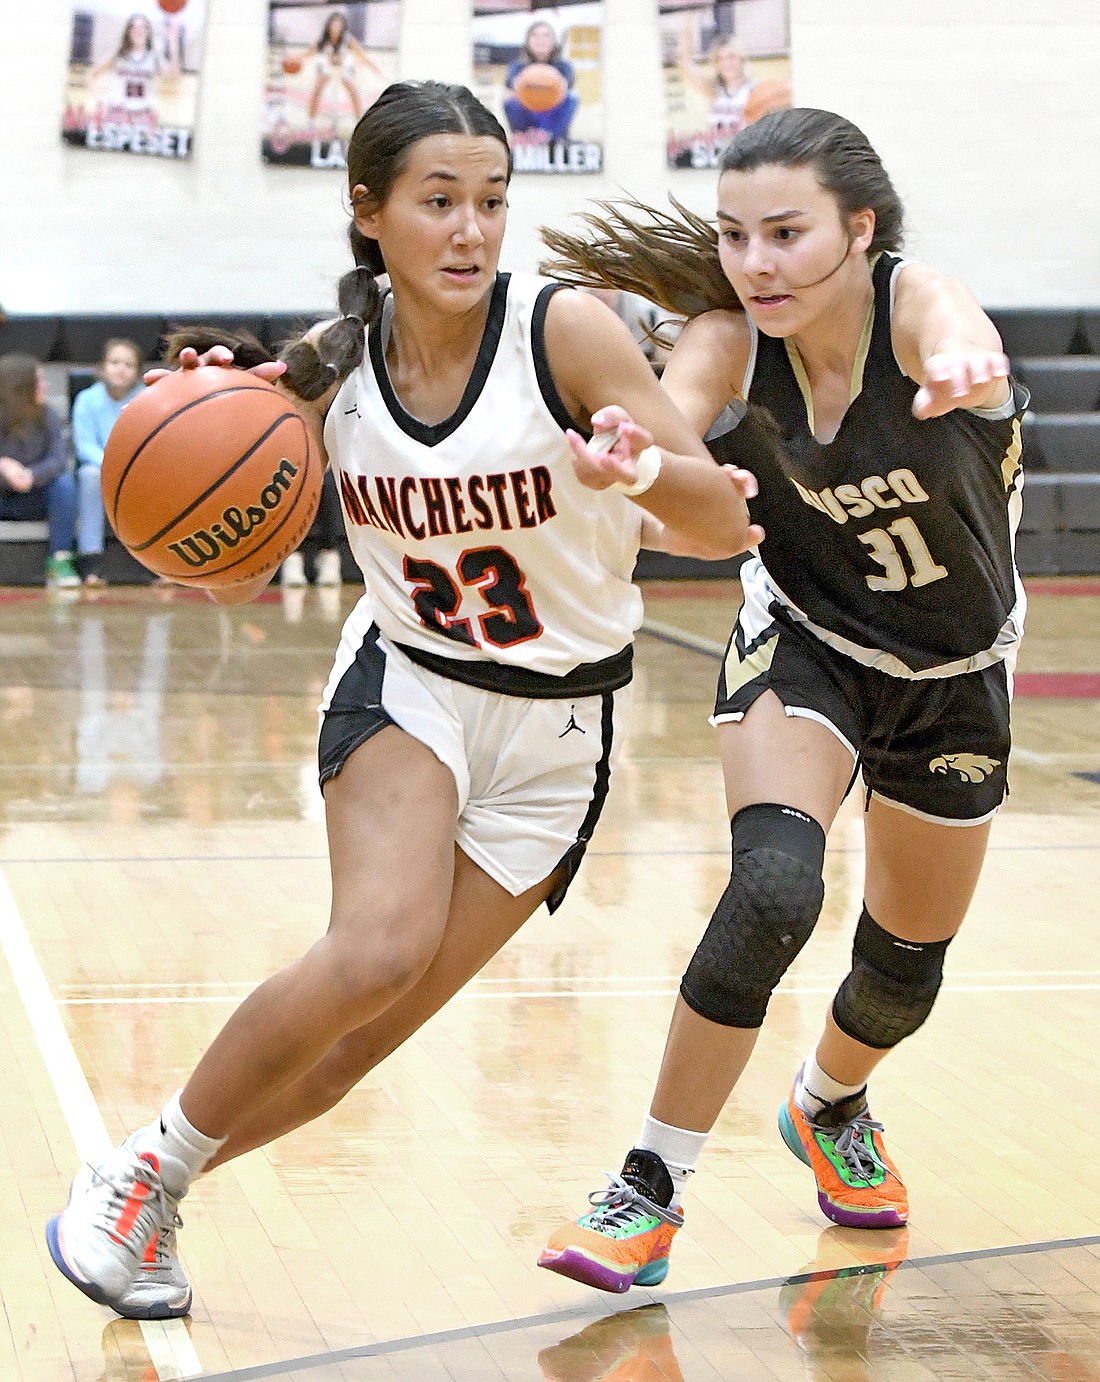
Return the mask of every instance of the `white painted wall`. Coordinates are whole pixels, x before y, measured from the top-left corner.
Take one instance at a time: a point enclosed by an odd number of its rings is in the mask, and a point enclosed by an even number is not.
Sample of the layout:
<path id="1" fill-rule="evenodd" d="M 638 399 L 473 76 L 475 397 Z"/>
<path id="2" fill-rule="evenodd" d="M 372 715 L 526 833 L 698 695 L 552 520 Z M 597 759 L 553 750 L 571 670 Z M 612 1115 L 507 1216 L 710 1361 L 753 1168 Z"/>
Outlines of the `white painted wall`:
<path id="1" fill-rule="evenodd" d="M 345 261 L 342 175 L 264 166 L 258 157 L 267 0 L 211 0 L 194 154 L 186 164 L 66 148 L 59 139 L 72 11 L 68 0 L 0 0 L 0 300 L 11 312 L 241 310 L 304 311 L 326 307 Z M 884 158 L 909 209 L 910 253 L 964 276 L 987 305 L 1100 305 L 1100 2 L 1093 0 L 791 0 L 796 100 L 841 111 L 863 127 Z M 615 196 L 622 189 L 660 202 L 669 190 L 704 214 L 713 209 L 713 174 L 666 171 L 654 0 L 606 0 L 607 133 L 603 176 L 525 176 L 514 181 L 506 268 L 533 268 L 539 253 L 538 225 L 565 221 L 591 198 Z M 469 0 L 405 0 L 401 75 L 467 82 L 470 76 Z"/>

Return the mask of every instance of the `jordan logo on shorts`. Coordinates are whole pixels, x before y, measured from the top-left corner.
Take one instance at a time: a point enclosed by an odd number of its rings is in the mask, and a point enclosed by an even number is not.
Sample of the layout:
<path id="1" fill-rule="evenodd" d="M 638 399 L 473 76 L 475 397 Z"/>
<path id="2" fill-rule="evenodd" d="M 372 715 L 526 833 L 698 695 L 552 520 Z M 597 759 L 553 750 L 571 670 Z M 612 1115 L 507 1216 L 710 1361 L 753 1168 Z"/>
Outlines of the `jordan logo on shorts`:
<path id="1" fill-rule="evenodd" d="M 576 721 L 574 713 L 575 706 L 571 705 L 569 719 L 563 731 L 558 737 L 562 738 L 570 732 L 574 730 L 582 734 L 586 733 L 583 727 Z"/>
<path id="2" fill-rule="evenodd" d="M 979 783 L 989 777 L 1002 762 L 983 755 L 964 753 L 953 753 L 935 757 L 929 764 L 929 771 L 941 775 L 947 775 L 951 772 L 957 772 L 962 779 L 971 783 Z"/>

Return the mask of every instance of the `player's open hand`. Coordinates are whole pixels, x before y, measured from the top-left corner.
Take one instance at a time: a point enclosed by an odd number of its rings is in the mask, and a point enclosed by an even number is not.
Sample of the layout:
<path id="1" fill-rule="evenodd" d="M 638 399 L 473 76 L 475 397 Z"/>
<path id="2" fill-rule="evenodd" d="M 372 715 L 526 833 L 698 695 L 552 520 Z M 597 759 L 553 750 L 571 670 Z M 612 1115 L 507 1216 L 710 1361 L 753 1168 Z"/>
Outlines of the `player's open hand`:
<path id="1" fill-rule="evenodd" d="M 234 367 L 234 355 L 231 349 L 223 345 L 216 345 L 201 354 L 192 347 L 184 347 L 179 351 L 178 368 L 187 370 L 207 366 Z M 260 363 L 246 371 L 272 383 L 286 371 L 286 364 L 282 361 Z M 143 378 L 146 385 L 151 385 L 174 371 L 167 368 L 155 368 L 145 372 Z"/>
<path id="2" fill-rule="evenodd" d="M 757 479 L 751 471 L 731 464 L 725 464 L 721 468 L 735 489 L 739 497 L 745 502 L 756 497 L 759 491 Z M 760 524 L 750 524 L 746 534 L 746 546 L 755 546 L 765 539 L 765 529 Z"/>
<path id="3" fill-rule="evenodd" d="M 571 450 L 575 474 L 582 484 L 595 490 L 604 490 L 617 483 L 629 486 L 637 480 L 637 459 L 645 449 L 653 444 L 652 435 L 632 420 L 626 410 L 617 406 L 608 406 L 592 415 L 593 437 L 587 441 L 575 431 L 568 429 L 565 434 Z"/>
<path id="4" fill-rule="evenodd" d="M 990 385 L 996 380 L 1008 378 L 1010 368 L 1007 356 L 1001 352 L 972 348 L 943 351 L 929 357 L 924 366 L 923 381 L 913 400 L 912 411 L 916 418 L 925 419 L 937 417 L 959 408 L 989 406 Z"/>

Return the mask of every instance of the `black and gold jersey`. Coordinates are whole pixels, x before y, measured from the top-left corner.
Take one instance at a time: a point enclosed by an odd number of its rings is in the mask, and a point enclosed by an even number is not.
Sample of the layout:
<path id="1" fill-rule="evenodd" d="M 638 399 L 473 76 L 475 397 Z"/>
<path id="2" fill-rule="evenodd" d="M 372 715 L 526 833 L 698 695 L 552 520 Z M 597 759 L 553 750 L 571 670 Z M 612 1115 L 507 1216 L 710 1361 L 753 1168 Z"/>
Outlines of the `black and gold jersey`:
<path id="1" fill-rule="evenodd" d="M 815 439 L 812 401 L 801 359 L 792 343 L 754 331 L 744 397 L 771 413 L 781 433 L 783 455 L 761 460 L 754 447 L 752 463 L 760 488 L 749 509 L 767 535 L 757 550 L 777 599 L 824 640 L 867 665 L 901 676 L 944 676 L 967 671 L 1013 655 L 1022 631 L 1024 598 L 1014 561 L 1014 536 L 1019 517 L 1022 482 L 1020 421 L 1029 397 L 1014 381 L 1010 401 L 997 410 L 957 410 L 937 419 L 917 420 L 911 410 L 917 386 L 899 369 L 891 339 L 892 286 L 903 261 L 883 253 L 873 268 L 874 299 L 853 381 L 853 399 L 832 441 Z M 733 404 L 720 415 L 705 438 L 717 460 L 748 464 L 735 429 L 744 405 Z"/>

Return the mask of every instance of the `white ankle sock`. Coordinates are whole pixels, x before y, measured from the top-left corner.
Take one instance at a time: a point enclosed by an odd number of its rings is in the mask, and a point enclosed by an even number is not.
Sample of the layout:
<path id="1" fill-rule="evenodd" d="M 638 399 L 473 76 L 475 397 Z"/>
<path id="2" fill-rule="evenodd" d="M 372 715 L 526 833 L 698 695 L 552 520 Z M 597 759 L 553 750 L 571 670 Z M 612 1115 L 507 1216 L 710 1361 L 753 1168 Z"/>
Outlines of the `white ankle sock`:
<path id="1" fill-rule="evenodd" d="M 812 1116 L 828 1105 L 857 1094 L 866 1088 L 866 1082 L 855 1086 L 842 1084 L 822 1070 L 816 1059 L 816 1050 L 805 1062 L 795 1088 L 795 1102 L 802 1111 Z"/>
<path id="2" fill-rule="evenodd" d="M 197 1177 L 204 1166 L 226 1142 L 227 1138 L 213 1139 L 196 1130 L 183 1113 L 180 1103 L 181 1091 L 177 1091 L 164 1107 L 159 1119 L 134 1135 L 133 1142 L 139 1149 L 152 1151 L 158 1158 L 162 1182 L 171 1194 L 178 1197 L 183 1195 L 193 1179 Z"/>
<path id="3" fill-rule="evenodd" d="M 643 1121 L 642 1129 L 634 1146 L 657 1153 L 664 1162 L 673 1181 L 674 1191 L 670 1207 L 676 1209 L 680 1207 L 683 1192 L 706 1142 L 709 1134 L 674 1127 L 663 1123 L 647 1115 Z"/>

